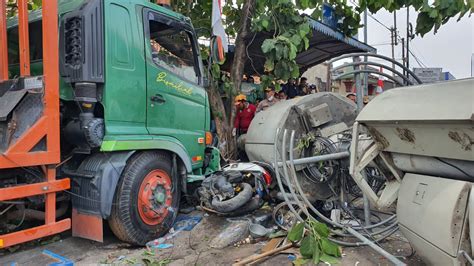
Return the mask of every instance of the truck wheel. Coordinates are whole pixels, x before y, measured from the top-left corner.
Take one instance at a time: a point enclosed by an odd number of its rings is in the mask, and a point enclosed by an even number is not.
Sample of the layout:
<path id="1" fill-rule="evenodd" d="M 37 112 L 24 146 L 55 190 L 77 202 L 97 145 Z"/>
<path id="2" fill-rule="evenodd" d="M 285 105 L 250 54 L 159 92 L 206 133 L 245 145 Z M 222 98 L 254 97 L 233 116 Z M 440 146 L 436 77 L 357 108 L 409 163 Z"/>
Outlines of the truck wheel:
<path id="1" fill-rule="evenodd" d="M 142 152 L 131 158 L 124 169 L 115 193 L 113 206 L 109 220 L 109 224 L 113 232 L 121 240 L 133 244 L 140 245 L 144 245 L 148 242 L 161 236 L 169 230 L 174 222 L 178 211 L 180 196 L 179 181 L 177 176 L 172 177 L 172 165 L 169 157 L 166 153 L 158 152 Z"/>

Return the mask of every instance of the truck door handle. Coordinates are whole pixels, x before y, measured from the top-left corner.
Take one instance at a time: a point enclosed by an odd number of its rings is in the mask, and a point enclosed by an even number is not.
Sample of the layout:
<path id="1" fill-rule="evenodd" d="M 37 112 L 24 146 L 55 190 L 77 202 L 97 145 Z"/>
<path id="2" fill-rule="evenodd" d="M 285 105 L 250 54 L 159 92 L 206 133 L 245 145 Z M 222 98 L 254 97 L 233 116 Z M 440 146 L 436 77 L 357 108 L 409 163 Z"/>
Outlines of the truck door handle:
<path id="1" fill-rule="evenodd" d="M 154 102 L 161 103 L 167 102 L 166 101 L 162 95 L 161 94 L 157 94 L 155 95 L 150 97 L 150 100 Z"/>

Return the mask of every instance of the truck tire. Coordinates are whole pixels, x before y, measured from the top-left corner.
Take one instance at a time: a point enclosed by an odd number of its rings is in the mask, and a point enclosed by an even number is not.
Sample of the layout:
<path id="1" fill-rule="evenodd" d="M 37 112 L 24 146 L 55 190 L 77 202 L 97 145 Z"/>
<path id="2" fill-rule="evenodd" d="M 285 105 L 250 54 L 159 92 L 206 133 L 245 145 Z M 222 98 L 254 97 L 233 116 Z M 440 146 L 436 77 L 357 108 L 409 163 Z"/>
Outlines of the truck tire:
<path id="1" fill-rule="evenodd" d="M 122 174 L 114 196 L 114 200 L 110 217 L 108 221 L 111 228 L 114 233 L 120 240 L 136 245 L 145 245 L 146 243 L 163 235 L 170 229 L 174 222 L 179 208 L 180 192 L 179 180 L 177 176 L 172 176 L 172 165 L 170 157 L 166 152 L 145 151 L 134 155 L 128 162 Z"/>

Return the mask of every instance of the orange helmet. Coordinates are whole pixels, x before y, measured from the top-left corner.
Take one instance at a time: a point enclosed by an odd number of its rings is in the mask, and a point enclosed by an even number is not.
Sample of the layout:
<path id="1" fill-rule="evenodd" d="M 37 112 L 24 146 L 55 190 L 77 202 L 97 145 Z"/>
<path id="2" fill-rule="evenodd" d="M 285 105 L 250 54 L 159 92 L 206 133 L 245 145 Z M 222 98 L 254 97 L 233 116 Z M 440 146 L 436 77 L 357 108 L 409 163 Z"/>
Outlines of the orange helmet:
<path id="1" fill-rule="evenodd" d="M 246 100 L 246 95 L 242 94 L 240 94 L 236 96 L 235 99 L 235 103 L 238 103 L 240 101 L 246 101 L 247 99 Z"/>

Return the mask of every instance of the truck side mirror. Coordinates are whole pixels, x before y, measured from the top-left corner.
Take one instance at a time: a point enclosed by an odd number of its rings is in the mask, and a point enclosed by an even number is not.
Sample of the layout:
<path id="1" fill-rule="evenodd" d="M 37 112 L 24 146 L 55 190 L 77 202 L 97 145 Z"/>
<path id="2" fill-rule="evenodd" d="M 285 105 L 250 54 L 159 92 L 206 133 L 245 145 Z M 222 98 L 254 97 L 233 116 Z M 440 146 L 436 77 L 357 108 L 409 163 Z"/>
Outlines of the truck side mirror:
<path id="1" fill-rule="evenodd" d="M 221 65 L 224 63 L 226 58 L 225 57 L 224 48 L 222 42 L 222 40 L 220 36 L 214 36 L 211 38 L 210 47 L 210 53 L 213 63 L 217 63 Z"/>

